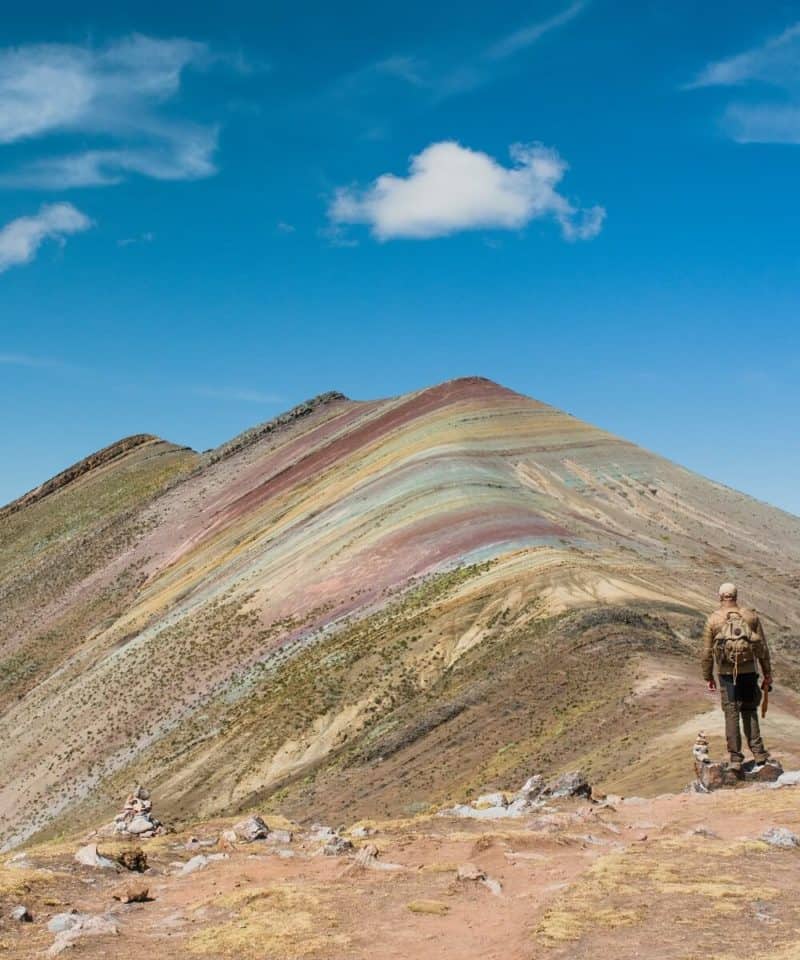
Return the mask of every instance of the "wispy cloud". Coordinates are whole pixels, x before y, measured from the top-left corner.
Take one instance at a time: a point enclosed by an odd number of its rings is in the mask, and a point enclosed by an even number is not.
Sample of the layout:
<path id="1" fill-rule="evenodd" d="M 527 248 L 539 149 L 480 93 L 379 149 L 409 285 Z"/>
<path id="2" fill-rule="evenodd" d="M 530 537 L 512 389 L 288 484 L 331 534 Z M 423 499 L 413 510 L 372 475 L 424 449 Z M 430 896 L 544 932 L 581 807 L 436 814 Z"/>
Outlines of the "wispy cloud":
<path id="1" fill-rule="evenodd" d="M 235 401 L 256 404 L 277 404 L 285 401 L 281 396 L 252 389 L 234 387 L 228 388 L 196 387 L 188 391 L 193 395 L 206 398 L 227 401 Z"/>
<path id="2" fill-rule="evenodd" d="M 800 143 L 800 21 L 760 44 L 730 57 L 707 64 L 685 88 L 691 90 L 710 87 L 735 88 L 740 91 L 760 91 L 757 100 L 736 98 L 726 105 L 722 117 L 723 127 L 731 138 L 742 143 L 750 142 L 796 144 Z"/>
<path id="3" fill-rule="evenodd" d="M 400 81 L 417 90 L 425 91 L 437 102 L 468 92 L 490 82 L 497 76 L 502 63 L 510 60 L 530 48 L 547 34 L 564 26 L 579 16 L 587 6 L 589 0 L 577 0 L 549 18 L 524 25 L 467 54 L 463 51 L 457 56 L 446 58 L 406 53 L 393 55 L 370 64 L 342 78 L 336 87 L 336 92 L 345 96 L 370 90 L 379 81 L 386 79 Z"/>
<path id="4" fill-rule="evenodd" d="M 134 35 L 100 48 L 59 44 L 30 45 L 0 50 L 0 145 L 35 140 L 56 135 L 76 134 L 99 141 L 87 148 L 42 156 L 25 165 L 0 174 L 0 185 L 36 188 L 63 188 L 115 184 L 133 174 L 165 180 L 197 179 L 216 173 L 217 126 L 197 124 L 167 114 L 164 107 L 180 93 L 183 74 L 189 68 L 204 68 L 217 60 L 205 44 L 182 38 L 163 39 Z"/>
<path id="5" fill-rule="evenodd" d="M 117 245 L 122 248 L 138 244 L 148 244 L 153 242 L 155 238 L 155 234 L 149 230 L 138 235 L 121 239 L 117 241 Z"/>
<path id="6" fill-rule="evenodd" d="M 503 59 L 516 54 L 534 44 L 546 34 L 565 25 L 578 16 L 586 6 L 585 0 L 578 0 L 562 11 L 547 19 L 529 24 L 514 31 L 489 46 L 484 53 L 485 58 L 491 60 Z"/>
<path id="7" fill-rule="evenodd" d="M 366 224 L 377 239 L 383 241 L 400 237 L 426 239 L 474 229 L 519 229 L 535 219 L 552 218 L 558 223 L 565 239 L 588 239 L 600 233 L 606 212 L 600 205 L 580 210 L 556 189 L 567 169 L 567 164 L 556 151 L 538 144 L 517 144 L 511 148 L 512 165 L 507 168 L 485 153 L 467 148 L 453 141 L 443 141 L 430 145 L 411 159 L 408 177 L 399 177 L 390 173 L 381 175 L 367 188 L 339 188 L 329 208 L 329 218 L 334 228 L 340 229 L 342 224 Z"/>
<path id="8" fill-rule="evenodd" d="M 0 365 L 4 365 L 17 366 L 36 369 L 59 368 L 65 366 L 59 361 L 51 358 L 41 357 L 25 354 L 0 352 Z"/>
<path id="9" fill-rule="evenodd" d="M 711 86 L 739 86 L 755 80 L 781 87 L 800 87 L 800 76 L 798 72 L 798 59 L 800 55 L 800 23 L 796 23 L 774 37 L 769 38 L 762 44 L 728 58 L 709 63 L 687 87 L 692 88 Z"/>
<path id="10" fill-rule="evenodd" d="M 29 263 L 34 259 L 41 245 L 48 240 L 54 240 L 63 245 L 67 236 L 88 230 L 92 225 L 92 221 L 84 214 L 69 203 L 56 203 L 42 206 L 37 214 L 20 217 L 11 221 L 0 229 L 0 274 L 12 267 Z"/>

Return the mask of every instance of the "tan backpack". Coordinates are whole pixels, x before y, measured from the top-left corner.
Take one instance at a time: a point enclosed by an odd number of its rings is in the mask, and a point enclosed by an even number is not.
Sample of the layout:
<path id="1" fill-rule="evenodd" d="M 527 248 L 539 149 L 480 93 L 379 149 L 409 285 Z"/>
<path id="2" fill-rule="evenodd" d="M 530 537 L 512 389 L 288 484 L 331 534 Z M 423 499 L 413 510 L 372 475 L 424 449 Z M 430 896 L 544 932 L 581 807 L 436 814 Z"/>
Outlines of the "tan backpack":
<path id="1" fill-rule="evenodd" d="M 751 626 L 738 609 L 727 610 L 725 621 L 718 629 L 715 636 L 715 651 L 718 664 L 726 660 L 734 665 L 734 680 L 738 674 L 739 664 L 755 661 L 755 652 L 754 645 L 756 638 L 753 633 Z"/>

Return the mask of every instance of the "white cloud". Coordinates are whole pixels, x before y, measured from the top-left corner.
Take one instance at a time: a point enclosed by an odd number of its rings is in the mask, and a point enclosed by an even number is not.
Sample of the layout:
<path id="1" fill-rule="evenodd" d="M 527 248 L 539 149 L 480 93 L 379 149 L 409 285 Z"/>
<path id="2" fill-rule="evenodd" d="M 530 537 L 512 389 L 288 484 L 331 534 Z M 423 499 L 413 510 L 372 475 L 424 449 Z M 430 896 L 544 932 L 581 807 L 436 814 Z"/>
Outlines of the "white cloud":
<path id="1" fill-rule="evenodd" d="M 485 153 L 469 149 L 454 141 L 443 141 L 430 145 L 411 159 L 409 175 L 405 178 L 389 174 L 380 175 L 367 189 L 342 188 L 337 191 L 328 211 L 333 225 L 367 223 L 375 237 L 382 241 L 394 238 L 433 238 L 461 231 L 485 228 L 518 230 L 534 219 L 549 217 L 557 220 L 566 239 L 588 239 L 600 233 L 606 210 L 598 206 L 580 210 L 555 189 L 567 170 L 567 164 L 556 151 L 538 144 L 516 145 L 511 148 L 512 166 L 507 168 Z"/>
<path id="2" fill-rule="evenodd" d="M 92 225 L 91 220 L 72 205 L 68 203 L 57 203 L 42 206 L 37 214 L 18 218 L 6 224 L 0 231 L 0 274 L 13 266 L 25 264 L 33 260 L 41 244 L 50 238 L 64 244 L 66 236 L 88 230 Z"/>
<path id="3" fill-rule="evenodd" d="M 215 174 L 214 155 L 218 140 L 216 127 L 196 125 L 164 116 L 162 106 L 180 92 L 182 75 L 186 68 L 207 66 L 213 59 L 205 45 L 186 39 L 161 39 L 135 35 L 101 48 L 53 44 L 31 45 L 0 51 L 0 144 L 8 144 L 60 134 L 75 134 L 102 139 L 103 145 L 42 157 L 21 168 L 0 175 L 0 185 L 53 188 L 115 184 L 132 173 L 165 180 L 201 178 Z"/>
<path id="4" fill-rule="evenodd" d="M 723 87 L 732 88 L 759 87 L 765 95 L 771 88 L 775 95 L 773 99 L 733 101 L 726 106 L 722 116 L 723 128 L 731 138 L 741 143 L 771 143 L 800 144 L 800 23 L 796 23 L 759 45 L 731 57 L 708 64 L 686 88 Z"/>

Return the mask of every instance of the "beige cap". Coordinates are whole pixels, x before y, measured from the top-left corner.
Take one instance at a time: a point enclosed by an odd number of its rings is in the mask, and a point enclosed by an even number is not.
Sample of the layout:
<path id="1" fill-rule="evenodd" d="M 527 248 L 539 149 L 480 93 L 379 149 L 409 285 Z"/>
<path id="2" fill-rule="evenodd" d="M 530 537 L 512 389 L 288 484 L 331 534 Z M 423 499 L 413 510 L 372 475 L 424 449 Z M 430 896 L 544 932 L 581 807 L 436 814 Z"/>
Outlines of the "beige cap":
<path id="1" fill-rule="evenodd" d="M 726 582 L 721 585 L 718 592 L 720 598 L 727 597 L 736 598 L 738 593 L 736 585 L 730 582 Z"/>

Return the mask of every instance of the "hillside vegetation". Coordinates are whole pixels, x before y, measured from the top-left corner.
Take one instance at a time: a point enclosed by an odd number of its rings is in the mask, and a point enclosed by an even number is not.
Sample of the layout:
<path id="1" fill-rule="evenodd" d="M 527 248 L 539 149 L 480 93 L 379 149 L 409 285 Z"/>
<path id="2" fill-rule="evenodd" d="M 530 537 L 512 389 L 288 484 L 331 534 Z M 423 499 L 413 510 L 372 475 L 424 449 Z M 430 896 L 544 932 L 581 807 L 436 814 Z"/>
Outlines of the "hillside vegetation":
<path id="1" fill-rule="evenodd" d="M 466 378 L 388 400 L 357 402 L 327 393 L 202 455 L 146 435 L 106 448 L 0 512 L 0 846 L 107 821 L 134 782 L 147 782 L 172 823 L 229 814 L 255 805 L 296 819 L 411 815 L 489 787 L 510 788 L 534 770 L 582 767 L 605 789 L 651 793 L 680 788 L 689 778 L 688 746 L 701 725 L 717 735 L 722 717 L 700 682 L 697 660 L 700 627 L 721 579 L 734 579 L 762 615 L 775 656 L 777 684 L 765 730 L 769 745 L 797 767 L 800 726 L 800 520 L 706 479 L 544 404 L 479 378 Z"/>

